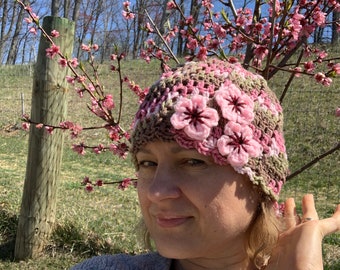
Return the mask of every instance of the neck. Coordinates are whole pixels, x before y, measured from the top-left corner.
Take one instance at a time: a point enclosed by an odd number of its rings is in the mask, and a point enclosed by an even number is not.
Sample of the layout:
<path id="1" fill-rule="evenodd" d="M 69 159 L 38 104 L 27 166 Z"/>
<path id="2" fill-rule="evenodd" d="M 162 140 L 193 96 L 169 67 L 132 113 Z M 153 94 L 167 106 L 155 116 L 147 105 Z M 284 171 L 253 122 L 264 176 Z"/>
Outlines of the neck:
<path id="1" fill-rule="evenodd" d="M 171 270 L 255 270 L 257 269 L 250 260 L 237 260 L 231 261 L 212 259 L 202 259 L 198 258 L 196 259 L 187 259 L 173 260 Z"/>

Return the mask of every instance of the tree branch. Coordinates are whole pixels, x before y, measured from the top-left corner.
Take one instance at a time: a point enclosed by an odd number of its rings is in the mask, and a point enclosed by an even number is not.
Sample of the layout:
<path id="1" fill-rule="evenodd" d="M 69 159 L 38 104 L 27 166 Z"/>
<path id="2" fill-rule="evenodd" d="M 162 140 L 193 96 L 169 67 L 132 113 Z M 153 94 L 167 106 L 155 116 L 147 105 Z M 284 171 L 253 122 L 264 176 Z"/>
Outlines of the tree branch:
<path id="1" fill-rule="evenodd" d="M 163 43 L 166 47 L 168 51 L 177 64 L 180 64 L 180 62 L 174 54 L 173 52 L 166 41 L 163 37 L 158 28 L 152 19 L 147 11 L 148 10 L 145 10 L 145 14 L 146 14 L 148 18 L 155 30 L 157 34 L 162 41 Z"/>
<path id="2" fill-rule="evenodd" d="M 338 142 L 338 144 L 334 147 L 328 151 L 314 158 L 313 160 L 306 164 L 302 167 L 289 175 L 288 175 L 286 179 L 287 181 L 295 177 L 299 174 L 301 173 L 312 166 L 313 165 L 320 161 L 322 159 L 326 157 L 336 151 L 340 149 L 340 142 Z"/>

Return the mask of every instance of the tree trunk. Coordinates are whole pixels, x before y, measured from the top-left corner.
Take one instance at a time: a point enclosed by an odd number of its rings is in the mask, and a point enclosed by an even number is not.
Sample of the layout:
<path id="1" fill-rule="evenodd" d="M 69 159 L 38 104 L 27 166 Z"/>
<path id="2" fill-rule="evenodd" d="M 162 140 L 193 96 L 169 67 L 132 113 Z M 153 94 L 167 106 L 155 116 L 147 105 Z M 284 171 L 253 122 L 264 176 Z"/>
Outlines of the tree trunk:
<path id="1" fill-rule="evenodd" d="M 163 0 L 162 5 L 161 19 L 158 27 L 161 34 L 163 36 L 165 32 L 166 31 L 165 26 L 166 23 L 169 18 L 170 13 L 168 12 L 167 11 L 167 6 L 168 0 Z M 161 45 L 162 41 L 160 37 L 156 36 L 155 39 L 155 43 L 159 46 Z"/>
<path id="2" fill-rule="evenodd" d="M 184 49 L 185 51 L 184 45 L 184 41 L 182 35 L 178 35 L 177 42 L 177 54 L 180 58 L 181 57 L 184 55 Z M 184 12 L 184 0 L 181 0 L 179 4 L 179 5 L 183 12 Z M 179 32 L 181 32 L 184 28 L 184 24 L 180 24 L 179 27 Z M 182 19 L 181 17 L 180 19 Z"/>
<path id="3" fill-rule="evenodd" d="M 57 16 L 55 17 L 59 16 L 59 10 L 60 4 L 60 0 L 52 0 L 51 5 L 51 16 Z"/>
<path id="4" fill-rule="evenodd" d="M 332 39 L 331 41 L 333 45 L 336 45 L 340 43 L 340 33 L 338 32 L 337 31 L 337 26 L 335 22 L 336 22 L 340 23 L 340 12 L 337 12 L 333 11 L 333 17 L 332 34 Z"/>
<path id="5" fill-rule="evenodd" d="M 75 22 L 77 22 L 79 15 L 80 6 L 81 2 L 80 0 L 75 0 L 74 8 L 73 11 L 72 20 Z"/>
<path id="6" fill-rule="evenodd" d="M 191 0 L 190 9 L 190 15 L 192 16 L 194 24 L 192 27 L 195 28 L 198 23 L 199 13 L 202 5 L 198 2 L 201 2 L 197 0 Z M 187 55 L 189 51 L 187 46 L 188 40 L 187 38 L 185 41 L 185 44 L 183 44 L 183 50 L 182 55 Z"/>
<path id="7" fill-rule="evenodd" d="M 68 0 L 64 0 L 64 18 L 65 18 L 69 19 L 70 11 L 70 1 Z"/>
<path id="8" fill-rule="evenodd" d="M 5 30 L 7 25 L 6 23 L 8 20 L 8 1 L 6 0 L 1 3 L 3 5 L 2 8 L 1 26 L 0 29 L 0 59 L 4 58 L 3 57 L 3 49 L 4 49 L 7 38 L 7 37 L 5 34 Z M 11 22 L 12 24 L 14 19 L 14 17 Z"/>
<path id="9" fill-rule="evenodd" d="M 25 181 L 17 232 L 15 251 L 15 259 L 20 260 L 37 257 L 42 250 L 51 233 L 55 221 L 56 205 L 56 197 L 57 183 L 60 172 L 63 144 L 63 131 L 55 129 L 52 135 L 48 135 L 44 128 L 38 129 L 33 123 L 30 128 L 30 132 L 28 156 Z M 39 53 L 35 70 L 32 95 L 32 104 L 31 119 L 35 122 L 48 124 L 58 126 L 60 122 L 65 120 L 67 107 L 66 103 L 68 86 L 65 77 L 68 71 L 59 66 L 56 59 L 50 59 L 46 57 L 46 49 L 50 46 L 42 36 L 39 47 Z M 67 55 L 71 55 L 73 46 L 74 32 L 74 23 L 63 18 L 51 17 L 45 17 L 43 23 L 44 28 L 49 34 L 53 28 L 60 32 L 60 37 L 55 40 L 61 51 Z"/>
<path id="10" fill-rule="evenodd" d="M 145 24 L 145 20 L 146 16 L 145 15 L 145 11 L 147 6 L 147 2 L 145 1 L 139 0 L 141 1 L 136 1 L 136 9 L 137 17 L 135 21 L 133 21 L 137 23 L 134 28 L 134 36 L 133 43 L 132 54 L 133 59 L 136 59 L 138 55 L 138 52 L 140 48 L 142 42 L 141 41 L 142 32 L 143 32 L 142 28 Z"/>
<path id="11" fill-rule="evenodd" d="M 10 46 L 10 48 L 7 59 L 7 64 L 15 64 L 17 55 L 18 53 L 18 47 L 19 43 L 20 33 L 22 27 L 22 23 L 24 18 L 24 14 L 25 14 L 24 10 L 17 5 L 14 6 L 14 10 L 15 10 L 19 8 L 19 13 L 18 11 L 16 25 L 12 39 Z"/>

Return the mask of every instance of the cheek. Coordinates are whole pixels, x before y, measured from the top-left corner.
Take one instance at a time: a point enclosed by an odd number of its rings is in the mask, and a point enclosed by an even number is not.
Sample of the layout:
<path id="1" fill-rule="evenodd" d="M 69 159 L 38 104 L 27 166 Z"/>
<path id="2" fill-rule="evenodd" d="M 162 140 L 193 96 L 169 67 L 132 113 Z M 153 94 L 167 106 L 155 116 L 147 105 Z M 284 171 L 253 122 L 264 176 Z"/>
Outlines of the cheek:
<path id="1" fill-rule="evenodd" d="M 144 209 L 148 207 L 149 200 L 148 197 L 148 192 L 149 186 L 147 181 L 143 181 L 143 180 L 139 178 L 138 180 L 137 189 L 137 193 L 140 207 L 141 207 L 142 212 L 144 212 Z"/>
<path id="2" fill-rule="evenodd" d="M 210 213 L 207 211 L 211 218 L 217 217 L 224 223 L 234 224 L 236 227 L 239 226 L 243 228 L 248 226 L 251 222 L 257 210 L 257 206 L 258 200 L 252 196 L 251 190 L 247 190 L 242 196 L 238 191 L 238 187 L 237 183 L 222 189 L 218 196 L 214 200 L 214 202 L 211 206 Z"/>
<path id="3" fill-rule="evenodd" d="M 137 188 L 137 192 L 138 196 L 140 202 L 144 200 L 145 200 L 146 193 L 146 189 L 145 184 L 143 181 L 138 180 Z"/>

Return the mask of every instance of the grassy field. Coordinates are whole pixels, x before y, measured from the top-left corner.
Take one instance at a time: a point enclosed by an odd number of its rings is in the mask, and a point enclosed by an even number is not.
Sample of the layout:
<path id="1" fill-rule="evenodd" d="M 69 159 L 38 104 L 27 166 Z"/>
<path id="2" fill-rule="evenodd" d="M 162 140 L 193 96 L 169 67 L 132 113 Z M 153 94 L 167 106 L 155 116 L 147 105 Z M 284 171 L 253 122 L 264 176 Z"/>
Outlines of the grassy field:
<path id="1" fill-rule="evenodd" d="M 72 265 L 86 258 L 97 254 L 126 252 L 137 253 L 143 251 L 136 235 L 136 226 L 140 217 L 135 190 L 133 188 L 122 191 L 111 185 L 96 190 L 92 193 L 85 193 L 80 183 L 84 176 L 112 181 L 135 175 L 129 160 L 121 160 L 108 153 L 98 155 L 90 154 L 80 157 L 70 149 L 71 141 L 66 139 L 63 159 L 62 172 L 58 187 L 58 205 L 57 220 L 54 232 L 43 255 L 37 259 L 24 262 L 12 262 L 14 242 L 26 166 L 28 134 L 20 129 L 20 116 L 22 111 L 30 113 L 31 79 L 28 66 L 20 67 L 0 67 L 0 77 L 3 86 L 0 90 L 0 263 L 0 269 L 67 269 Z M 334 117 L 334 110 L 339 104 L 339 80 L 333 87 L 325 89 L 308 78 L 303 78 L 296 82 L 283 104 L 286 115 L 285 128 L 287 147 L 292 171 L 294 171 L 307 161 L 329 149 L 337 142 L 340 135 L 339 118 Z M 324 217 L 331 214 L 336 204 L 340 202 L 340 158 L 337 152 L 290 181 L 286 184 L 281 199 L 292 196 L 299 201 L 304 193 L 310 192 L 315 195 L 320 216 Z M 147 86 L 158 77 L 157 67 L 147 65 L 142 61 L 124 62 L 126 73 L 143 86 Z M 340 269 L 340 235 L 338 234 L 326 238 L 324 243 L 325 269 Z M 69 118 L 84 125 L 89 125 L 98 121 L 95 117 L 83 113 L 85 109 L 77 109 L 86 104 L 83 100 L 75 99 L 75 94 L 70 91 Z M 128 123 L 135 109 L 135 99 L 127 90 L 124 111 Z M 112 87 L 116 81 L 104 68 L 101 73 L 107 89 L 117 96 L 117 89 Z M 106 138 L 100 131 L 94 131 L 83 135 L 82 139 L 98 143 Z M 270 85 L 280 94 L 282 80 L 277 80 Z M 19 99 L 24 96 L 24 103 Z"/>

